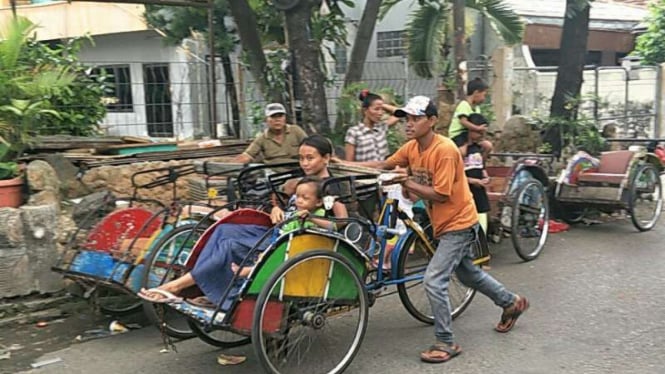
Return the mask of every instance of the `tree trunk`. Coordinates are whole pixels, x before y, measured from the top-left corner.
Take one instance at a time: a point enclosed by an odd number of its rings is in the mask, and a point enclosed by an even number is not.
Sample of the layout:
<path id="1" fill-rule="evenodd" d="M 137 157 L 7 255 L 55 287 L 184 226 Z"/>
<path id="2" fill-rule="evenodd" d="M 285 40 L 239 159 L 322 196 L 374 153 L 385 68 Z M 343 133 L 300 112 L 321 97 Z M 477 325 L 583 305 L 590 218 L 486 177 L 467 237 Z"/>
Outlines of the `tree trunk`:
<path id="1" fill-rule="evenodd" d="M 222 54 L 221 57 L 225 79 L 225 87 L 231 107 L 231 129 L 236 137 L 240 137 L 240 115 L 237 91 L 236 92 L 235 81 L 231 61 L 228 54 Z"/>
<path id="2" fill-rule="evenodd" d="M 559 156 L 563 146 L 562 142 L 561 123 L 557 123 L 556 118 L 565 121 L 574 119 L 574 115 L 577 111 L 577 105 L 569 102 L 571 98 L 575 98 L 579 96 L 583 79 L 583 74 L 587 45 L 590 10 L 591 6 L 588 2 L 582 10 L 578 4 L 580 0 L 566 0 L 566 16 L 564 20 L 559 56 L 559 62 L 556 81 L 550 109 L 550 118 L 556 120 L 545 133 L 544 140 L 552 146 L 552 153 Z"/>
<path id="3" fill-rule="evenodd" d="M 325 77 L 320 59 L 321 55 L 320 45 L 310 37 L 310 21 L 313 7 L 320 5 L 320 0 L 301 0 L 299 4 L 285 13 L 286 25 L 288 36 L 288 42 L 292 54 L 295 58 L 295 63 L 297 78 L 297 87 L 300 91 L 302 100 L 302 125 L 309 133 L 318 132 L 327 135 L 330 131 L 328 119 L 327 106 L 325 90 Z"/>
<path id="4" fill-rule="evenodd" d="M 255 78 L 261 92 L 269 102 L 283 102 L 283 97 L 281 92 L 270 87 L 265 73 L 267 70 L 267 61 L 263 49 L 254 12 L 249 5 L 247 0 L 234 0 L 228 1 L 230 12 L 234 18 L 241 44 L 247 55 L 250 71 Z"/>
<path id="5" fill-rule="evenodd" d="M 465 97 L 464 80 L 463 73 L 460 69 L 460 64 L 466 60 L 465 27 L 465 10 L 466 4 L 464 0 L 453 0 L 453 15 L 454 35 L 455 41 L 454 46 L 455 68 L 457 72 L 457 91 L 458 99 Z"/>
<path id="6" fill-rule="evenodd" d="M 353 44 L 347 71 L 344 83 L 344 88 L 350 84 L 361 80 L 367 55 L 371 42 L 381 5 L 382 0 L 367 0 L 357 31 Z"/>

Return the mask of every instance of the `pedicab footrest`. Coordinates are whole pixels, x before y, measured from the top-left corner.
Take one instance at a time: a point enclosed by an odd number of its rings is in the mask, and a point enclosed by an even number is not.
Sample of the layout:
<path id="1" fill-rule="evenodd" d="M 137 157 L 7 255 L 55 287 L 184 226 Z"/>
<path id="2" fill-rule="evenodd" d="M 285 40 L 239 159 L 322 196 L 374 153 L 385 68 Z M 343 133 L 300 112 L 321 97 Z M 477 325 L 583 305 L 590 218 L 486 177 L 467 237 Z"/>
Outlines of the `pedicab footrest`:
<path id="1" fill-rule="evenodd" d="M 214 317 L 213 325 L 222 325 L 226 314 L 222 311 L 220 311 L 215 314 L 215 309 L 214 309 L 190 304 L 186 301 L 178 303 L 169 303 L 168 305 L 179 312 L 184 314 L 202 324 L 208 324 L 212 321 Z"/>
<path id="2" fill-rule="evenodd" d="M 96 278 L 112 280 L 121 283 L 123 283 L 126 276 L 133 265 L 119 260 L 107 252 L 93 251 L 85 251 L 81 250 L 71 263 L 68 268 L 63 271 L 66 273 L 70 272 L 72 273 L 89 275 Z"/>

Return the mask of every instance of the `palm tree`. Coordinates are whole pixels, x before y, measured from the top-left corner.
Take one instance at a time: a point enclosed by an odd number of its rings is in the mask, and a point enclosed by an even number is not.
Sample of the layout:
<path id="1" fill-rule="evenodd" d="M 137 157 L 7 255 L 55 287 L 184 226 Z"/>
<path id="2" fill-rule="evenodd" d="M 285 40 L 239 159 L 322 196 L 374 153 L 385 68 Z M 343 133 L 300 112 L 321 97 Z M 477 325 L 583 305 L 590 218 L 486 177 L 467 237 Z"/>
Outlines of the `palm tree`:
<path id="1" fill-rule="evenodd" d="M 442 53 L 442 49 L 449 45 L 450 35 L 452 2 L 444 0 L 426 0 L 410 17 L 407 27 L 407 36 L 408 58 L 416 74 L 424 78 L 431 78 L 439 71 L 445 60 L 447 53 Z M 489 20 L 490 24 L 498 33 L 506 44 L 512 45 L 521 42 L 524 29 L 523 20 L 505 3 L 501 0 L 465 0 L 466 8 L 476 10 Z M 384 6 L 382 10 L 382 15 L 386 14 L 392 6 L 399 1 L 384 1 Z"/>

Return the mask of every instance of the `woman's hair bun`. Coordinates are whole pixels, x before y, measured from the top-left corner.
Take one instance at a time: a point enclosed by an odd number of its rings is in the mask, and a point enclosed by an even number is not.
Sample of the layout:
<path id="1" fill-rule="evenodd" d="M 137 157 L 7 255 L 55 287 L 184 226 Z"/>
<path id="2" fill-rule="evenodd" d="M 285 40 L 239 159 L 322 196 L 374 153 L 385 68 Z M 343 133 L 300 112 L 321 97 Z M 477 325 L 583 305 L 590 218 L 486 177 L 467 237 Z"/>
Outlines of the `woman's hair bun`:
<path id="1" fill-rule="evenodd" d="M 358 96 L 358 99 L 361 101 L 365 101 L 365 100 L 369 94 L 370 93 L 369 89 L 365 89 L 361 90 Z"/>

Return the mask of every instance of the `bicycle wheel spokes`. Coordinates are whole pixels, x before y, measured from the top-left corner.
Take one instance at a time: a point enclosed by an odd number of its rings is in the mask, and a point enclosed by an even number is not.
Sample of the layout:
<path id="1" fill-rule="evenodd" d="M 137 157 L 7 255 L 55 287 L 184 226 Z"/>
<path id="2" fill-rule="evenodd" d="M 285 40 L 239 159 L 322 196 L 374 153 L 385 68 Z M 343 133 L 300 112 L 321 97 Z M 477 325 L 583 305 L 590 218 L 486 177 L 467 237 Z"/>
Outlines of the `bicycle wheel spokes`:
<path id="1" fill-rule="evenodd" d="M 192 233 L 197 226 L 193 224 L 188 224 L 176 228 L 162 236 L 151 249 L 145 263 L 142 285 L 146 289 L 157 287 L 184 274 L 186 258 L 194 244 L 201 234 L 202 230 Z M 144 302 L 143 307 L 145 314 L 154 325 L 164 329 L 169 336 L 183 339 L 195 336 L 184 316 L 171 308 L 161 305 Z"/>
<path id="2" fill-rule="evenodd" d="M 258 300 L 253 329 L 253 341 L 260 360 L 265 369 L 273 373 L 339 373 L 346 368 L 359 348 L 367 324 L 368 304 L 367 296 L 362 282 L 352 267 L 345 262 L 343 257 L 333 253 L 322 255 L 306 255 L 301 258 L 295 258 L 283 265 L 266 284 Z M 320 274 L 324 274 L 325 279 L 321 279 Z"/>
<path id="3" fill-rule="evenodd" d="M 424 275 L 431 258 L 427 244 L 419 237 L 414 232 L 406 241 L 404 246 L 401 250 L 398 261 L 398 279 L 413 279 L 397 285 L 400 299 L 407 310 L 413 317 L 422 322 L 432 324 L 433 318 L 431 307 L 425 291 L 423 280 Z"/>
<path id="4" fill-rule="evenodd" d="M 646 231 L 654 227 L 660 215 L 662 208 L 662 187 L 660 177 L 654 166 L 646 165 L 638 169 L 633 178 L 630 193 L 630 211 L 632 223 L 641 231 Z"/>
<path id="5" fill-rule="evenodd" d="M 511 228 L 511 238 L 515 249 L 517 253 L 523 260 L 528 261 L 535 259 L 544 247 L 547 238 L 549 222 L 549 211 L 546 194 L 542 185 L 538 180 L 532 180 L 521 186 L 516 195 L 513 208 L 513 214 Z"/>

